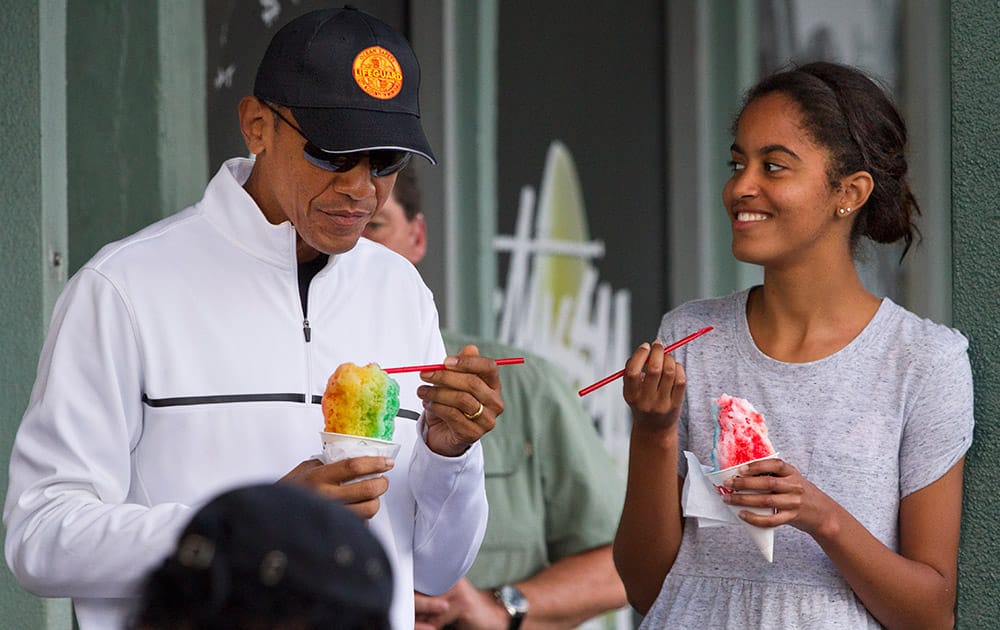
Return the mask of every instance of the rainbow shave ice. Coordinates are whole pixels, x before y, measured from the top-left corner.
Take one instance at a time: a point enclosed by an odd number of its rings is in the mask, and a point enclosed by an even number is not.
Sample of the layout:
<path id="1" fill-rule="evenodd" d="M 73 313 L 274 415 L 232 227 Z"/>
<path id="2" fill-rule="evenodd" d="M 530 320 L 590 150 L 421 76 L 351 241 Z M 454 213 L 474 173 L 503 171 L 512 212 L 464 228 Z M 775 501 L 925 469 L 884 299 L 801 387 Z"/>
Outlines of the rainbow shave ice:
<path id="1" fill-rule="evenodd" d="M 373 362 L 363 367 L 349 362 L 340 365 L 330 377 L 322 399 L 322 405 L 325 421 L 325 431 L 329 432 L 366 437 L 390 441 L 393 437 L 395 417 L 400 405 L 398 384 Z"/>

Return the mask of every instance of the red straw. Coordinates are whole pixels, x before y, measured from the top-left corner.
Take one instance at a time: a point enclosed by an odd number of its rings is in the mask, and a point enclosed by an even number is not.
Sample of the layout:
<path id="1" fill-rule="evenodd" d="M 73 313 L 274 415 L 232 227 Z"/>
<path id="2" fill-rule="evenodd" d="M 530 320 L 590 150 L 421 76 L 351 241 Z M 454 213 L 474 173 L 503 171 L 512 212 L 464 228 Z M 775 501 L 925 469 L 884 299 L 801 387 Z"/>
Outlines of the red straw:
<path id="1" fill-rule="evenodd" d="M 591 385 L 579 390 L 578 395 L 581 397 L 621 377 L 625 374 L 625 369 L 608 376 Z M 713 330 L 713 326 L 708 326 L 677 341 L 664 348 L 664 354 L 668 353 L 684 345 L 709 331 Z"/>
<path id="2" fill-rule="evenodd" d="M 390 368 L 383 370 L 389 374 L 411 372 L 433 371 L 446 369 L 444 364 L 430 364 L 428 365 L 420 365 L 400 367 Z M 503 358 L 495 360 L 497 365 L 524 364 L 524 358 L 520 357 L 514 358 Z"/>

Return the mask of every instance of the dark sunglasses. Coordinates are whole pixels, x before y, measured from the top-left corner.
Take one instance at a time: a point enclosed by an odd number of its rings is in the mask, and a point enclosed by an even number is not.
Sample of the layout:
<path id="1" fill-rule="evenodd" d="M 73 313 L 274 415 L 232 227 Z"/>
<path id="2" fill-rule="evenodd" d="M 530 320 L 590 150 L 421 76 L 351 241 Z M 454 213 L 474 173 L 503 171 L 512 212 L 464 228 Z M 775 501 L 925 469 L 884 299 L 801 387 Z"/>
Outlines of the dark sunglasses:
<path id="1" fill-rule="evenodd" d="M 306 142 L 303 150 L 305 159 L 315 166 L 330 172 L 347 172 L 354 168 L 363 158 L 367 157 L 371 174 L 375 177 L 384 177 L 397 172 L 404 168 L 410 161 L 412 155 L 409 151 L 394 149 L 380 149 L 347 153 L 338 153 L 325 151 L 312 143 L 298 127 L 285 117 L 274 107 L 265 101 L 260 101 L 300 135 Z"/>

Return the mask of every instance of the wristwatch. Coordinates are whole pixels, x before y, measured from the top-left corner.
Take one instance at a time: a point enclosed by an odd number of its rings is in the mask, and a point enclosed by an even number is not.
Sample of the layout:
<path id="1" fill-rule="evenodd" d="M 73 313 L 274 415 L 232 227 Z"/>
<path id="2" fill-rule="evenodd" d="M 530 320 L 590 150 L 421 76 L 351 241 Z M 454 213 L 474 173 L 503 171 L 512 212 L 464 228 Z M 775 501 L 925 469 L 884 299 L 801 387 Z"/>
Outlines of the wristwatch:
<path id="1" fill-rule="evenodd" d="M 500 587 L 494 590 L 494 596 L 497 601 L 506 610 L 510 617 L 509 630 L 516 630 L 521 626 L 522 622 L 528 611 L 528 602 L 523 593 L 515 586 L 508 584 Z"/>

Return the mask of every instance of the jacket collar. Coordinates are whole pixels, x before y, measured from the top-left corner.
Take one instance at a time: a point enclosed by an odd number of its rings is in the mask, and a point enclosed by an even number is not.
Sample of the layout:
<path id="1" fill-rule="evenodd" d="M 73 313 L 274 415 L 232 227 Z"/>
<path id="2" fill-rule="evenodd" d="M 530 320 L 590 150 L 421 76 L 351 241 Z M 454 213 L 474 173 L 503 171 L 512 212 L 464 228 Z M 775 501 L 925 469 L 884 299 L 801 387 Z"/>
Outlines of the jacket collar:
<path id="1" fill-rule="evenodd" d="M 253 256 L 269 264 L 288 269 L 296 268 L 296 233 L 289 220 L 277 225 L 270 224 L 254 200 L 243 187 L 252 170 L 254 160 L 245 158 L 234 158 L 224 162 L 217 173 L 208 184 L 201 205 L 205 217 L 222 235 Z"/>

